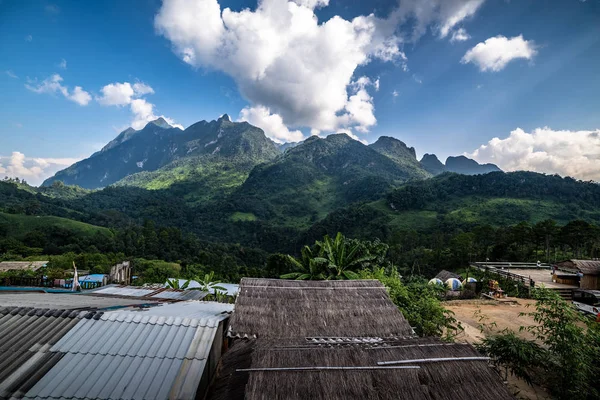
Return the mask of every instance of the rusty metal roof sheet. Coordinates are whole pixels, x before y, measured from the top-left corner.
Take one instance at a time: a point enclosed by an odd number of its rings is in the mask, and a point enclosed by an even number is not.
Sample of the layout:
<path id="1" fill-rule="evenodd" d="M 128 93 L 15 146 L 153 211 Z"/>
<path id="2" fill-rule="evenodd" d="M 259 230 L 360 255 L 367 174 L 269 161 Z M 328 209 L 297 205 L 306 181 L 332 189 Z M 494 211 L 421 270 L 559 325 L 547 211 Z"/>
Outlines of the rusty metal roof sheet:
<path id="1" fill-rule="evenodd" d="M 111 285 L 107 285 L 93 290 L 87 291 L 86 294 L 101 297 L 117 297 L 143 299 L 175 301 L 196 300 L 201 300 L 209 293 L 197 290 L 183 290 L 163 288 L 146 288 L 133 286 Z"/>
<path id="2" fill-rule="evenodd" d="M 61 309 L 102 308 L 133 305 L 139 305 L 151 302 L 158 302 L 159 300 L 120 298 L 93 296 L 84 295 L 79 293 L 68 294 L 24 292 L 0 292 L 0 307 L 24 307 L 47 308 Z"/>

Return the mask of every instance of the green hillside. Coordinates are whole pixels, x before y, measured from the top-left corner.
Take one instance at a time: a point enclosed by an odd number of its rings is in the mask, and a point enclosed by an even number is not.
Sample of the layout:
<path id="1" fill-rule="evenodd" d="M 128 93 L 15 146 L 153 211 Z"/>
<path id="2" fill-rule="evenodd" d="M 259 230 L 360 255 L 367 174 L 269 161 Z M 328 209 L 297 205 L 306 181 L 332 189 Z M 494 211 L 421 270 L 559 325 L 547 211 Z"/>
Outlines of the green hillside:
<path id="1" fill-rule="evenodd" d="M 577 181 L 573 179 L 527 172 L 514 172 L 470 176 L 447 173 L 428 180 L 408 183 L 392 191 L 385 197 L 375 201 L 355 205 L 335 211 L 309 229 L 305 235 L 316 238 L 323 233 L 341 231 L 351 236 L 367 238 L 372 237 L 389 238 L 400 231 L 430 232 L 436 230 L 469 230 L 477 226 L 505 227 L 525 222 L 534 224 L 551 219 L 562 225 L 575 220 L 581 220 L 600 225 L 600 184 Z"/>
<path id="2" fill-rule="evenodd" d="M 34 216 L 14 214 L 9 214 L 0 212 L 0 226 L 7 236 L 22 238 L 32 231 L 43 231 L 59 229 L 69 231 L 72 235 L 91 236 L 100 235 L 112 237 L 112 233 L 109 229 L 69 219 L 52 216 Z"/>
<path id="3" fill-rule="evenodd" d="M 282 155 L 271 162 L 255 167 L 245 183 L 231 196 L 230 202 L 235 206 L 234 212 L 252 213 L 260 220 L 283 226 L 306 228 L 336 209 L 358 201 L 371 201 L 379 198 L 394 187 L 427 173 L 423 171 L 415 172 L 415 168 L 403 166 L 372 148 L 352 139 L 344 134 L 336 134 L 323 139 L 313 136 L 301 144 L 289 149 Z"/>

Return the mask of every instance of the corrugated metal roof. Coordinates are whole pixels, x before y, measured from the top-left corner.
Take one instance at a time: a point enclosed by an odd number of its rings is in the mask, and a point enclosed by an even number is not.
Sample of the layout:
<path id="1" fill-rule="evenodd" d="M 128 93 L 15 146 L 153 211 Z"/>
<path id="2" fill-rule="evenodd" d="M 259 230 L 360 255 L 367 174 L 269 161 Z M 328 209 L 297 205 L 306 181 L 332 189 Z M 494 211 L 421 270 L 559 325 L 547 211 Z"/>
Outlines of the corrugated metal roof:
<path id="1" fill-rule="evenodd" d="M 221 287 L 224 289 L 224 293 L 229 296 L 234 296 L 238 294 L 239 290 L 239 285 L 230 283 L 216 283 L 213 285 Z M 202 287 L 200 283 L 194 280 L 189 280 L 188 289 L 196 289 Z M 169 281 L 178 281 L 179 286 L 182 287 L 188 280 L 185 279 L 169 278 L 164 285 L 166 287 Z M 213 288 L 210 292 L 214 294 L 215 290 Z"/>
<path id="2" fill-rule="evenodd" d="M 206 318 L 216 318 L 221 320 L 227 318 L 234 309 L 235 305 L 215 302 L 208 302 L 186 301 L 183 302 L 164 304 L 160 306 L 151 308 L 143 311 L 143 315 L 171 316 L 195 318 L 199 319 Z M 198 304 L 202 304 L 202 306 L 197 306 Z"/>
<path id="3" fill-rule="evenodd" d="M 139 312 L 129 311 L 106 312 L 97 318 L 82 320 L 49 350 L 53 352 L 65 354 L 36 385 L 29 390 L 25 397 L 31 399 L 65 398 L 86 399 L 194 399 L 221 320 L 228 317 L 232 305 L 194 301 L 163 305 Z"/>
<path id="4" fill-rule="evenodd" d="M 60 360 L 61 354 L 49 352 L 50 347 L 56 343 L 74 326 L 83 318 L 90 318 L 101 315 L 95 312 L 84 312 L 62 309 L 37 309 L 25 307 L 0 307 L 0 398 L 20 398 L 42 376 Z"/>
<path id="5" fill-rule="evenodd" d="M 124 297 L 153 299 L 162 299 L 171 301 L 200 300 L 204 298 L 209 293 L 196 290 L 182 290 L 162 288 L 145 288 L 133 286 L 110 285 L 89 291 L 86 294 L 98 296 Z"/>
<path id="6" fill-rule="evenodd" d="M 104 308 L 120 306 L 148 304 L 159 300 L 117 298 L 109 297 L 89 296 L 78 293 L 68 294 L 38 293 L 16 292 L 0 292 L 0 307 L 25 307 L 44 308 L 67 309 L 92 308 Z"/>

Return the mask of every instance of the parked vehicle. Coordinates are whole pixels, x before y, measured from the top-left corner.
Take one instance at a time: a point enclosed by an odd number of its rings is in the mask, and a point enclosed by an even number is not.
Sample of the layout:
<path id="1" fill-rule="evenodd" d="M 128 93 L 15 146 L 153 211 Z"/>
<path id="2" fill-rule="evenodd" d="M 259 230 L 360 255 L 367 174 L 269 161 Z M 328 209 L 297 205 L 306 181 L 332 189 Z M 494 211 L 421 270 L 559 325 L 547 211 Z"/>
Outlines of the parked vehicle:
<path id="1" fill-rule="evenodd" d="M 578 289 L 573 292 L 573 302 L 576 307 L 582 312 L 596 316 L 600 313 L 600 290 L 586 290 Z"/>

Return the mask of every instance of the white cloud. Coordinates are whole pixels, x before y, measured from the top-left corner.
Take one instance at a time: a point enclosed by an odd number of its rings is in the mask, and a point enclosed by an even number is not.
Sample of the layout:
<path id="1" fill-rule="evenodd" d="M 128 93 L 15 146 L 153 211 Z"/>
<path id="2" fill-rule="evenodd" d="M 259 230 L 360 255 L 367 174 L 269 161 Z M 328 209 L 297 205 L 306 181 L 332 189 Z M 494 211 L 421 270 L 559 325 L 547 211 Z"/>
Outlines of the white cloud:
<path id="1" fill-rule="evenodd" d="M 13 123 L 13 126 L 20 129 L 24 126 L 20 123 L 17 122 L 15 122 L 17 123 Z"/>
<path id="2" fill-rule="evenodd" d="M 288 2 L 284 0 L 267 0 L 260 2 L 255 12 L 248 9 L 238 12 L 221 8 L 217 0 L 197 0 L 192 2 L 180 0 L 166 0 L 155 20 L 157 30 L 171 41 L 177 54 L 186 62 L 194 66 L 221 70 L 234 78 L 241 92 L 250 102 L 252 107 L 263 107 L 280 116 L 287 126 L 308 127 L 331 132 L 341 127 L 340 120 L 352 125 L 361 123 L 354 117 L 338 119 L 338 114 L 352 114 L 347 107 L 351 103 L 352 94 L 348 92 L 355 69 L 377 58 L 387 61 L 401 57 L 398 42 L 393 37 L 393 27 L 383 27 L 373 15 L 361 16 L 349 21 L 336 17 L 320 24 L 312 7 L 328 3 L 314 1 Z M 361 126 L 361 130 L 368 130 L 369 126 Z"/>
<path id="3" fill-rule="evenodd" d="M 100 104 L 110 106 L 122 106 L 130 104 L 135 93 L 132 86 L 128 81 L 123 83 L 112 83 L 105 86 L 101 89 L 102 96 L 95 98 Z"/>
<path id="4" fill-rule="evenodd" d="M 6 70 L 5 72 L 8 77 L 9 75 L 9 77 L 14 79 L 18 79 L 18 76 L 15 74 L 10 70 Z"/>
<path id="5" fill-rule="evenodd" d="M 58 65 L 59 68 L 64 70 L 67 69 L 67 61 L 63 58 Z"/>
<path id="6" fill-rule="evenodd" d="M 241 93 L 250 103 L 249 108 L 269 109 L 269 115 L 278 114 L 286 127 L 306 127 L 326 132 L 347 129 L 366 132 L 376 123 L 372 96 L 367 92 L 377 89 L 377 84 L 358 93 L 352 85 L 356 69 L 375 60 L 394 63 L 407 72 L 406 56 L 401 50 L 402 44 L 408 40 L 402 28 L 411 31 L 410 36 L 415 39 L 419 37 L 412 29 L 414 24 L 425 29 L 430 26 L 442 37 L 446 36 L 460 23 L 474 14 L 485 0 L 403 0 L 387 18 L 379 18 L 372 14 L 347 20 L 337 16 L 325 21 L 319 21 L 314 10 L 328 5 L 329 0 L 260 0 L 255 10 L 234 11 L 229 8 L 222 8 L 217 0 L 165 0 L 155 19 L 156 31 L 171 41 L 175 53 L 185 62 L 193 66 L 225 72 L 234 79 Z"/>
<path id="7" fill-rule="evenodd" d="M 395 89 L 392 93 L 392 95 L 394 98 L 398 97 L 400 93 L 396 90 Z"/>
<path id="8" fill-rule="evenodd" d="M 31 42 L 33 40 L 33 36 L 32 35 L 29 35 L 25 36 L 25 41 L 27 42 Z"/>
<path id="9" fill-rule="evenodd" d="M 433 31 L 441 38 L 445 38 L 462 22 L 474 16 L 485 1 L 486 0 L 401 0 L 399 6 L 392 14 L 389 19 L 394 22 L 402 24 L 407 23 L 412 29 L 410 34 L 410 38 L 415 41 L 425 34 L 430 25 Z"/>
<path id="10" fill-rule="evenodd" d="M 263 106 L 259 106 L 255 107 L 246 107 L 240 111 L 239 121 L 246 121 L 262 129 L 268 137 L 279 143 L 288 142 L 296 142 L 304 140 L 304 136 L 301 131 L 297 130 L 290 131 L 284 124 L 280 115 L 271 113 L 269 109 Z"/>
<path id="11" fill-rule="evenodd" d="M 92 100 L 92 96 L 87 92 L 80 87 L 81 86 L 76 86 L 73 91 L 69 96 L 68 98 L 73 101 L 81 105 L 86 105 Z"/>
<path id="12" fill-rule="evenodd" d="M 453 32 L 451 37 L 450 42 L 456 42 L 465 41 L 471 38 L 471 37 L 464 28 L 459 28 Z"/>
<path id="13" fill-rule="evenodd" d="M 23 153 L 15 151 L 9 156 L 0 156 L 0 174 L 13 178 L 17 177 L 25 180 L 30 184 L 35 185 L 39 185 L 47 178 L 53 175 L 57 172 L 80 160 L 75 158 L 38 158 L 26 157 Z"/>
<path id="14" fill-rule="evenodd" d="M 63 78 L 58 74 L 54 74 L 37 85 L 35 81 L 25 84 L 25 87 L 33 92 L 40 94 L 42 93 L 51 94 L 60 94 L 66 98 L 82 106 L 86 106 L 92 99 L 91 95 L 79 86 L 76 86 L 73 91 L 69 91 L 68 87 L 62 85 Z"/>
<path id="15" fill-rule="evenodd" d="M 141 82 L 138 82 L 133 84 L 133 89 L 135 94 L 139 96 L 140 96 L 148 94 L 154 94 L 154 92 L 153 88 L 146 84 Z"/>
<path id="16" fill-rule="evenodd" d="M 524 40 L 522 35 L 511 38 L 500 36 L 489 38 L 484 42 L 481 42 L 467 52 L 462 58 L 461 63 L 473 63 L 478 66 L 481 71 L 488 71 L 497 72 L 501 70 L 511 61 L 519 58 L 530 60 L 537 54 L 536 46 L 533 41 Z"/>
<path id="17" fill-rule="evenodd" d="M 579 179 L 600 181 L 600 130 L 590 131 L 555 131 L 550 128 L 546 127 L 536 129 L 529 133 L 517 128 L 505 139 L 494 138 L 467 156 L 484 163 L 490 162 L 507 171 L 526 170 L 574 177 Z"/>
<path id="18" fill-rule="evenodd" d="M 154 114 L 154 105 L 141 97 L 150 94 L 154 94 L 153 88 L 145 83 L 139 82 L 132 84 L 128 82 L 120 83 L 116 82 L 104 86 L 100 91 L 102 95 L 95 98 L 101 105 L 108 106 L 129 106 L 133 116 L 131 123 L 131 127 L 135 129 L 141 129 L 149 122 L 162 117 L 172 126 L 184 129 L 182 125 L 178 124 L 172 119 L 162 115 L 158 116 Z"/>

